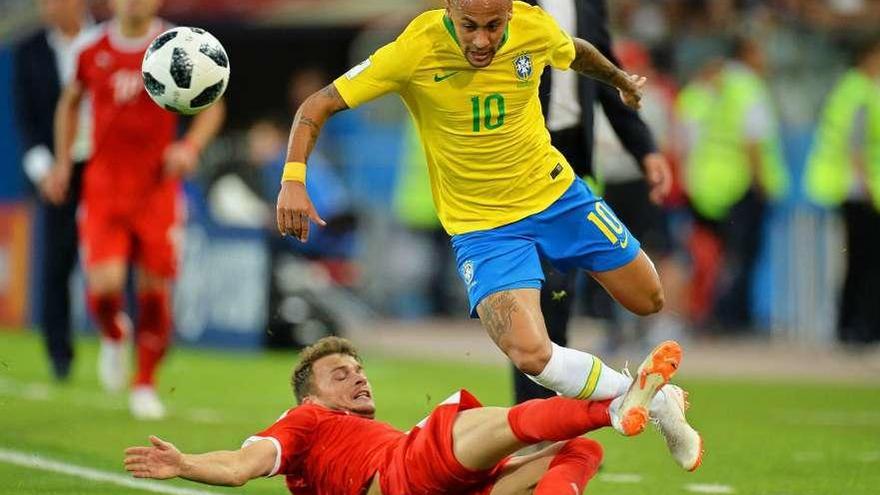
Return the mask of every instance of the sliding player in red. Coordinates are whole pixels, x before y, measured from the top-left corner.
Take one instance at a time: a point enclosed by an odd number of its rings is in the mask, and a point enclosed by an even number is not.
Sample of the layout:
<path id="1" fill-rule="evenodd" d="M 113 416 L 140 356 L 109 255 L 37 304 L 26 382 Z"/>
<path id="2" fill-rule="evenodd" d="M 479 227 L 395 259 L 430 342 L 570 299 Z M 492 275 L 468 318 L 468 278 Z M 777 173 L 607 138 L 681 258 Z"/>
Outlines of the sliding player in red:
<path id="1" fill-rule="evenodd" d="M 290 493 L 325 495 L 439 495 L 443 494 L 508 495 L 531 493 L 542 495 L 580 494 L 602 461 L 602 448 L 597 442 L 580 437 L 589 431 L 614 425 L 620 432 L 618 415 L 627 396 L 598 402 L 560 397 L 530 401 L 510 408 L 484 407 L 464 389 L 436 408 L 429 417 L 406 434 L 376 419 L 372 390 L 355 348 L 346 340 L 328 336 L 305 350 L 291 380 L 299 406 L 289 409 L 274 425 L 247 439 L 239 450 L 192 455 L 182 453 L 173 445 L 151 436 L 151 447 L 133 447 L 126 450 L 125 466 L 135 477 L 163 479 L 178 477 L 212 485 L 239 486 L 254 478 L 284 474 Z M 654 415 L 675 415 L 678 406 L 666 396 L 678 387 L 667 385 L 656 394 Z M 530 456 L 512 456 L 521 447 L 545 441 L 556 443 Z"/>

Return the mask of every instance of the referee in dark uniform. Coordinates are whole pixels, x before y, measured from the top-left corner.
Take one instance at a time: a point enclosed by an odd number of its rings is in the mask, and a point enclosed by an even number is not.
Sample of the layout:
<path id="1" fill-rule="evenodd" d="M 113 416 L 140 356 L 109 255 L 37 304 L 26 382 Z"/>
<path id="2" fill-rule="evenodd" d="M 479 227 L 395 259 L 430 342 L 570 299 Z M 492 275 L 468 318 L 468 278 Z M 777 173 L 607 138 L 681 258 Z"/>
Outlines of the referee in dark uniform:
<path id="1" fill-rule="evenodd" d="M 581 78 L 570 72 L 552 71 L 548 69 L 543 75 L 541 83 L 541 100 L 553 145 L 564 155 L 579 177 L 593 176 L 593 108 L 598 102 L 622 144 L 640 166 L 645 175 L 645 191 L 655 203 L 659 203 L 670 191 L 672 177 L 668 162 L 658 150 L 650 130 L 637 113 L 623 103 L 616 89 L 589 78 Z M 534 5 L 538 5 L 554 17 L 565 31 L 589 42 L 616 65 L 620 65 L 612 51 L 605 0 L 527 0 Z M 541 294 L 541 304 L 550 340 L 562 346 L 567 346 L 567 330 L 571 312 L 577 272 L 560 273 L 545 262 L 545 281 Z M 530 380 L 523 374 L 514 369 L 515 398 L 517 403 L 536 398 L 550 397 L 555 394 Z M 654 216 L 656 211 L 645 211 L 641 208 L 620 208 L 615 200 L 606 195 L 606 199 L 637 238 L 641 233 L 634 227 L 646 224 L 639 215 Z M 648 209 L 657 209 L 644 195 L 641 199 Z"/>

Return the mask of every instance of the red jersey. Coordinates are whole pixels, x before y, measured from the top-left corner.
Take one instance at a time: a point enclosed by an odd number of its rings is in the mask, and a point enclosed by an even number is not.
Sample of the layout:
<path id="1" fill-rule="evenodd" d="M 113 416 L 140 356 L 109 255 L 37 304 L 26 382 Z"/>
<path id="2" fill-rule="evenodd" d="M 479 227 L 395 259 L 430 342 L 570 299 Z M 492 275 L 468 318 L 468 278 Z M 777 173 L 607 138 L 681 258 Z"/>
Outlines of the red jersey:
<path id="1" fill-rule="evenodd" d="M 303 405 L 289 410 L 272 426 L 245 441 L 244 446 L 266 439 L 273 441 L 277 451 L 276 463 L 268 476 L 285 474 L 288 489 L 295 495 L 363 495 L 378 472 L 382 494 L 390 495 L 487 495 L 507 460 L 501 461 L 495 468 L 484 471 L 472 471 L 461 465 L 455 457 L 453 446 L 453 430 L 455 419 L 461 411 L 482 406 L 478 400 L 465 390 L 461 390 L 435 408 L 431 415 L 406 434 L 382 422 L 315 405 Z"/>
<path id="2" fill-rule="evenodd" d="M 388 463 L 386 459 L 395 446 L 405 441 L 407 435 L 385 423 L 351 414 L 345 411 L 330 410 L 322 406 L 307 404 L 290 409 L 273 425 L 257 435 L 248 439 L 245 444 L 266 438 L 273 440 L 279 455 L 270 476 L 285 474 L 289 491 L 298 495 L 362 495 L 364 489 L 378 470 Z"/>
<path id="3" fill-rule="evenodd" d="M 94 197 L 135 198 L 154 189 L 165 181 L 163 175 L 163 155 L 166 148 L 175 138 L 178 120 L 176 115 L 159 107 L 149 97 L 144 88 L 141 67 L 145 51 L 151 41 L 170 25 L 156 19 L 147 35 L 139 39 L 126 38 L 121 35 L 117 24 L 112 21 L 101 26 L 102 33 L 79 54 L 76 78 L 91 99 L 93 117 L 93 155 L 85 171 L 84 195 Z"/>

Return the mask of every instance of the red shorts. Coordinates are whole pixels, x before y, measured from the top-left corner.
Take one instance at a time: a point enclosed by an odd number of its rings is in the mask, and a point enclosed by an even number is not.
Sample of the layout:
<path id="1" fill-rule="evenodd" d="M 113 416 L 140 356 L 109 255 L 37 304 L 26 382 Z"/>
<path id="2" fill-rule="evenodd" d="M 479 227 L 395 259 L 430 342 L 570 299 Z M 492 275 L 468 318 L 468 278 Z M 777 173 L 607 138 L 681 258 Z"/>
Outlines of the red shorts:
<path id="1" fill-rule="evenodd" d="M 410 431 L 407 440 L 392 452 L 386 469 L 379 473 L 381 487 L 383 495 L 442 495 L 446 494 L 483 495 L 490 492 L 501 470 L 506 463 L 506 459 L 492 469 L 484 471 L 473 471 L 462 466 L 454 456 L 453 445 L 453 424 L 458 413 L 465 410 L 482 407 L 479 401 L 466 390 L 462 390 L 434 409 L 429 417 Z"/>
<path id="2" fill-rule="evenodd" d="M 178 259 L 183 233 L 182 229 L 186 218 L 186 205 L 177 181 L 167 181 L 138 198 L 112 197 L 85 194 L 80 204 L 78 216 L 81 256 L 87 269 L 101 263 L 116 260 L 123 260 L 131 263 L 153 275 L 172 279 L 177 273 Z"/>

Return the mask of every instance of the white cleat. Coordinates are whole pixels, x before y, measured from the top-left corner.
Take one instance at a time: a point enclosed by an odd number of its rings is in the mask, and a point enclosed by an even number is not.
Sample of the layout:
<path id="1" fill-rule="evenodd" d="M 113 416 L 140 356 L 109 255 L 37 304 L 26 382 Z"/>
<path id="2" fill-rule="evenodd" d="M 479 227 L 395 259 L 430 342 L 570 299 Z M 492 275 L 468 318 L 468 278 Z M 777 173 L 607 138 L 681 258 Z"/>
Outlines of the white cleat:
<path id="1" fill-rule="evenodd" d="M 651 419 L 662 435 L 673 458 L 681 467 L 688 471 L 694 471 L 702 464 L 703 450 L 703 443 L 701 435 L 687 422 L 685 412 L 688 406 L 686 392 L 676 385 L 668 384 L 662 388 L 653 402 L 650 413 Z"/>
<path id="2" fill-rule="evenodd" d="M 123 329 L 123 338 L 118 341 L 102 338 L 98 359 L 98 377 L 103 388 L 109 392 L 118 392 L 125 388 L 128 378 L 128 337 L 131 333 L 132 324 L 130 320 L 123 312 L 117 316 L 119 326 Z"/>
<path id="3" fill-rule="evenodd" d="M 666 341 L 657 346 L 647 357 L 640 366 L 634 379 L 626 393 L 612 401 L 610 409 L 612 425 L 618 432 L 626 436 L 632 436 L 641 433 L 645 428 L 649 419 L 648 409 L 653 399 L 662 386 L 668 383 L 677 370 L 682 358 L 682 351 L 680 345 L 673 341 Z"/>
<path id="4" fill-rule="evenodd" d="M 135 419 L 151 421 L 163 419 L 166 415 L 166 411 L 164 406 L 159 399 L 153 387 L 147 386 L 137 386 L 132 390 L 129 402 L 130 410 Z"/>

